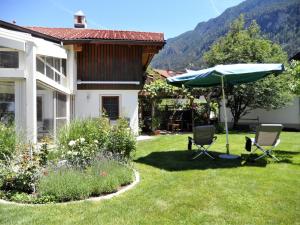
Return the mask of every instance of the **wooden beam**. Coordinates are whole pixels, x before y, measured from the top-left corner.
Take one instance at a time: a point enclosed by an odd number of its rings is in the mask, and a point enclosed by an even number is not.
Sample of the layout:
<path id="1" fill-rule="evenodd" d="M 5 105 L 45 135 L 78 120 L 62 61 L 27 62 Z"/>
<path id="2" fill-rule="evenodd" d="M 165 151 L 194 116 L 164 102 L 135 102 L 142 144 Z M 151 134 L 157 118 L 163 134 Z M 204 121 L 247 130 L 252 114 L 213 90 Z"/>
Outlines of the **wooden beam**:
<path id="1" fill-rule="evenodd" d="M 149 53 L 153 54 L 158 53 L 161 48 L 161 47 L 156 46 L 152 46 L 148 45 L 149 46 L 143 46 L 143 53 Z"/>
<path id="2" fill-rule="evenodd" d="M 143 53 L 142 57 L 143 69 L 146 70 L 151 61 L 155 54 L 149 54 Z"/>
<path id="3" fill-rule="evenodd" d="M 74 51 L 77 52 L 81 52 L 82 50 L 82 45 L 80 44 L 74 44 Z"/>

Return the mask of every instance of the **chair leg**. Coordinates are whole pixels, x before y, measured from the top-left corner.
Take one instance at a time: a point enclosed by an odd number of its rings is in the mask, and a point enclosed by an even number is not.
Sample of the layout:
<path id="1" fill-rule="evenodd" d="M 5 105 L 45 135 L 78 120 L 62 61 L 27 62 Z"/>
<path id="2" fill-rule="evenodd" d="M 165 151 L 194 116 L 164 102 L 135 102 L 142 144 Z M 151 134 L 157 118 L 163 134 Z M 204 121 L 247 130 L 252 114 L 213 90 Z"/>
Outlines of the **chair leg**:
<path id="1" fill-rule="evenodd" d="M 264 154 L 260 156 L 253 160 L 255 160 L 255 161 L 264 157 L 268 155 L 266 153 L 262 153 Z"/>
<path id="2" fill-rule="evenodd" d="M 274 159 L 279 162 L 279 159 L 273 155 L 272 154 L 268 155 L 270 156 Z"/>
<path id="3" fill-rule="evenodd" d="M 274 159 L 274 160 L 279 161 L 279 159 L 272 154 L 272 149 L 271 149 L 267 151 L 267 155 Z"/>
<path id="4" fill-rule="evenodd" d="M 205 150 L 204 153 L 205 154 L 212 159 L 216 159 L 212 156 Z"/>
<path id="5" fill-rule="evenodd" d="M 198 151 L 199 151 L 201 152 L 192 158 L 192 159 L 196 159 L 197 158 L 203 154 L 204 154 L 211 158 L 212 159 L 216 159 L 214 157 L 209 154 L 207 150 L 209 148 L 199 147 L 198 146 Z"/>
<path id="6" fill-rule="evenodd" d="M 202 155 L 204 153 L 201 149 L 201 152 L 197 154 L 197 155 L 192 158 L 193 159 L 195 159 Z"/>
<path id="7" fill-rule="evenodd" d="M 268 156 L 273 159 L 277 161 L 279 161 L 279 159 L 272 154 L 272 150 L 274 147 L 270 148 L 272 149 L 267 150 L 263 149 L 263 147 L 259 146 L 257 146 L 257 149 L 260 149 L 263 153 L 264 154 L 260 156 L 255 159 L 255 161 L 262 158 L 266 156 Z"/>

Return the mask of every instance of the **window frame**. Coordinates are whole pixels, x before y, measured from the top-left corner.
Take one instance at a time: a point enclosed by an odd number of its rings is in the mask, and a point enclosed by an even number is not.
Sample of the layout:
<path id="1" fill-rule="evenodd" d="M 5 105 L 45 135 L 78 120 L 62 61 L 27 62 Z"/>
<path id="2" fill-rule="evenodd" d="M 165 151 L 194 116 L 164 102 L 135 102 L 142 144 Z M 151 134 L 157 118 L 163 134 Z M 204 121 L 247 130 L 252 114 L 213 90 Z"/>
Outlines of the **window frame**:
<path id="1" fill-rule="evenodd" d="M 67 75 L 67 59 L 60 58 L 49 56 L 40 55 L 36 55 L 36 72 L 37 72 L 45 76 L 59 84 L 61 84 L 66 81 Z M 45 73 L 40 73 L 42 72 L 38 70 L 38 64 L 39 62 L 41 67 L 43 63 L 44 68 L 43 71 Z M 65 72 L 66 74 L 62 73 Z"/>
<path id="2" fill-rule="evenodd" d="M 100 105 L 101 115 L 103 115 L 103 98 L 118 98 L 118 117 L 117 119 L 112 119 L 109 117 L 110 120 L 114 121 L 118 119 L 119 117 L 120 119 L 121 113 L 122 115 L 121 111 L 122 107 L 121 109 L 121 95 L 108 94 L 106 95 L 100 95 Z"/>
<path id="3" fill-rule="evenodd" d="M 4 47 L 0 46 L 0 52 L 16 52 L 17 54 L 17 67 L 0 67 L 0 69 L 19 69 L 20 67 L 20 52 L 18 50 Z"/>

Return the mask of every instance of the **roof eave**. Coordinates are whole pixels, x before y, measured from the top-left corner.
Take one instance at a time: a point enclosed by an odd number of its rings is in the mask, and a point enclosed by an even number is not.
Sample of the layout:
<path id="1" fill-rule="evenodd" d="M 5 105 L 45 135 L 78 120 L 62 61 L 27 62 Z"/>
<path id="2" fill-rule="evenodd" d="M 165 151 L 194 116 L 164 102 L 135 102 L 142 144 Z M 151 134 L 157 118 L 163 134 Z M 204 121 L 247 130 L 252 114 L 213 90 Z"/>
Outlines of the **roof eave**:
<path id="1" fill-rule="evenodd" d="M 108 39 L 68 39 L 66 40 L 67 39 L 61 41 L 66 45 L 69 44 L 81 44 L 85 43 L 96 44 L 114 44 L 133 45 L 152 45 L 159 46 L 163 47 L 165 45 L 166 41 L 156 41 L 132 40 L 126 40 Z"/>
<path id="2" fill-rule="evenodd" d="M 18 25 L 7 22 L 0 20 L 0 27 L 2 27 L 7 28 L 12 30 L 17 31 L 28 33 L 35 37 L 42 38 L 46 40 L 55 42 L 60 43 L 61 43 L 62 40 L 49 35 L 47 35 L 43 33 L 38 32 L 30 29 L 19 26 Z"/>

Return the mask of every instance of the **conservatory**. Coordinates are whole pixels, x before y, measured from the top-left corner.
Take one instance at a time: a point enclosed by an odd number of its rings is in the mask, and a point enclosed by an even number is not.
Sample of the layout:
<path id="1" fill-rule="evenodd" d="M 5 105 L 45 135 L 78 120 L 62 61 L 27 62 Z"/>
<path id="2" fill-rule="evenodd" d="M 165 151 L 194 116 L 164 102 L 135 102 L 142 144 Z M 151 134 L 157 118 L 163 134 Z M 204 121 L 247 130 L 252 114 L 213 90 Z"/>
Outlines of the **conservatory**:
<path id="1" fill-rule="evenodd" d="M 70 119 L 70 110 L 72 87 L 72 82 L 71 78 L 68 74 L 72 69 L 73 65 L 71 60 L 68 63 L 67 54 L 72 60 L 72 53 L 58 44 L 39 38 L 34 37 L 30 34 L 0 28 L 0 121 L 3 123 L 14 123 L 19 132 L 25 136 L 27 140 L 36 143 L 38 139 L 47 136 L 51 137 L 55 136 L 57 130 Z"/>

